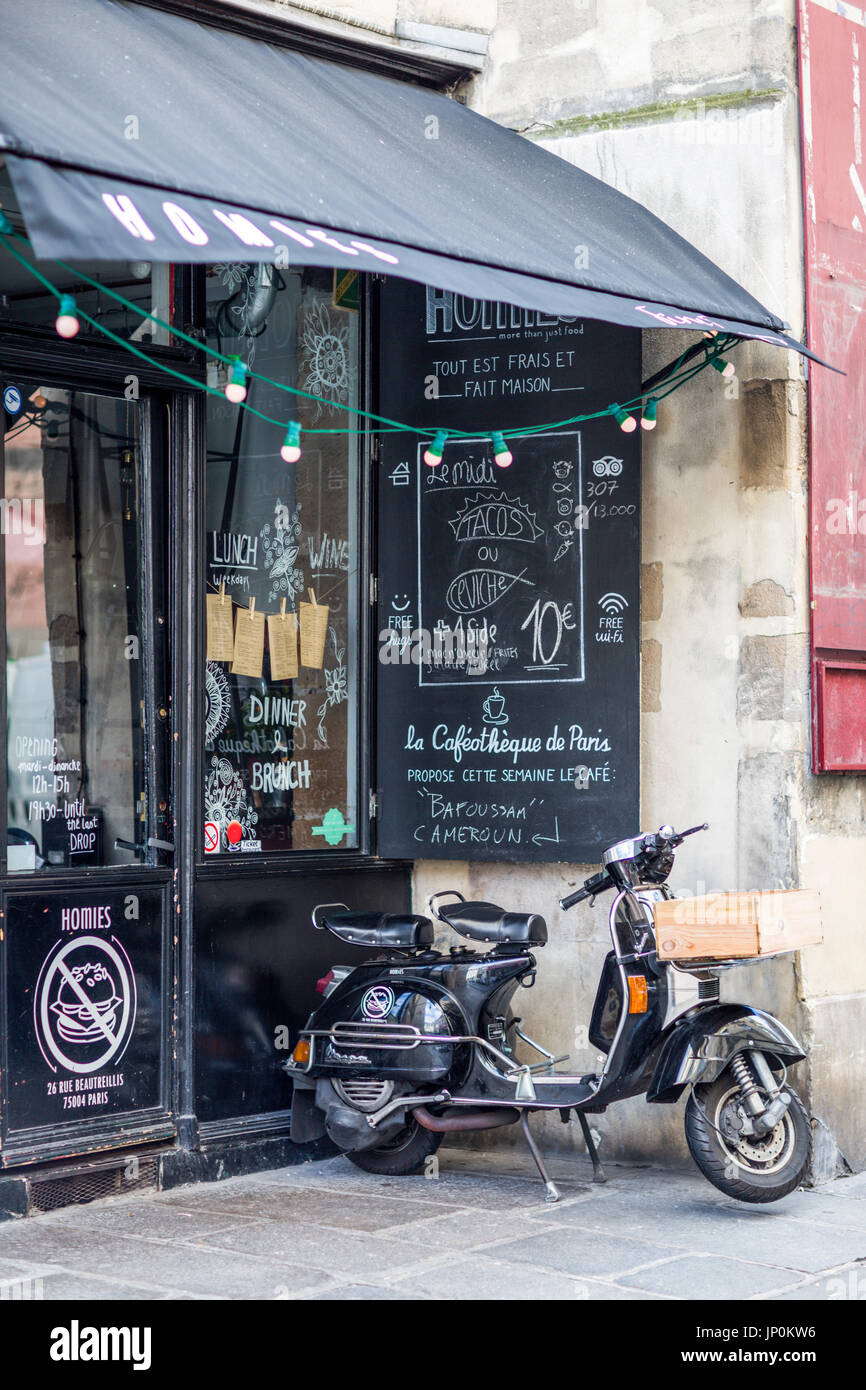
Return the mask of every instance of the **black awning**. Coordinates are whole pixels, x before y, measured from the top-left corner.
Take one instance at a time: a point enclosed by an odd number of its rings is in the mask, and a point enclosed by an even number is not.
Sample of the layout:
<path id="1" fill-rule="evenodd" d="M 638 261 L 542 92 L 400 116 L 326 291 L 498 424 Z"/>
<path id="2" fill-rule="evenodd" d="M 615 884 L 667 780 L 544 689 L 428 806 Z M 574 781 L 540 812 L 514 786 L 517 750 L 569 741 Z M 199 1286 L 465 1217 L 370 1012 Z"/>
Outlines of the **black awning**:
<path id="1" fill-rule="evenodd" d="M 458 103 L 424 89 L 117 0 L 0 0 L 4 58 L 0 97 L 0 138 L 35 251 L 40 258 L 142 258 L 162 261 L 271 260 L 284 254 L 289 264 L 337 265 L 398 275 L 477 298 L 642 327 L 663 326 L 722 330 L 805 350 L 783 332 L 783 322 L 655 215 L 599 180 Z"/>

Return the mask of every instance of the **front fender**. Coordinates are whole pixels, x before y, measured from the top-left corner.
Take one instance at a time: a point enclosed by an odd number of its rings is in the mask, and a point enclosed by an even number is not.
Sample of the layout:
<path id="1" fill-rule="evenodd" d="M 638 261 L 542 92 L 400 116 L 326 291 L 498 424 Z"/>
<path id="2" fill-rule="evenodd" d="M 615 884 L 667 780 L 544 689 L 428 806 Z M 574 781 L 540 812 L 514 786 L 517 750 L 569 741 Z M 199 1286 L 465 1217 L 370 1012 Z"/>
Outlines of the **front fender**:
<path id="1" fill-rule="evenodd" d="M 803 1060 L 806 1054 L 796 1039 L 783 1024 L 767 1013 L 744 1005 L 718 1004 L 704 1006 L 695 1013 L 678 1018 L 667 1031 L 647 1094 L 648 1103 L 668 1103 L 677 1100 L 687 1085 L 697 1082 L 712 1082 L 723 1072 L 733 1056 L 750 1048 L 756 1048 L 789 1064 Z"/>

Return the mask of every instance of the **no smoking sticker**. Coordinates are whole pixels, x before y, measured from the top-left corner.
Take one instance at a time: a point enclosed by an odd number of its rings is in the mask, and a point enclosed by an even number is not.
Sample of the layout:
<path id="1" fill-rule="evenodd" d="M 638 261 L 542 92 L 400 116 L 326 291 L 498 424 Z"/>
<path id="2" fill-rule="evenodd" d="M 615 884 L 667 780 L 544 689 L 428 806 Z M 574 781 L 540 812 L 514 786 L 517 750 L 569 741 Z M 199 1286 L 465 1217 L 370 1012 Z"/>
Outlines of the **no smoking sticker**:
<path id="1" fill-rule="evenodd" d="M 215 853 L 219 851 L 220 845 L 220 838 L 219 829 L 216 823 L 212 821 L 206 821 L 204 825 L 204 845 L 205 853 Z"/>

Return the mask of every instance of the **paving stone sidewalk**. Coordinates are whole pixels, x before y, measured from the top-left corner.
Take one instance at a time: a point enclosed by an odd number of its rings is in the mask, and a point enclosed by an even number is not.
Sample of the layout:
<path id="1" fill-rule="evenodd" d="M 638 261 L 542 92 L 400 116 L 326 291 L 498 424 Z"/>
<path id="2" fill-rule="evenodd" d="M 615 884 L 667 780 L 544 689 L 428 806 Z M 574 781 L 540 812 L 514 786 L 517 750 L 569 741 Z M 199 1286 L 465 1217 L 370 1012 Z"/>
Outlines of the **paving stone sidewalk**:
<path id="1" fill-rule="evenodd" d="M 165 1192 L 115 1198 L 0 1225 L 0 1297 L 19 1297 L 22 1286 L 47 1299 L 604 1300 L 706 1298 L 770 1300 L 856 1298 L 866 1296 L 866 1173 L 792 1195 L 769 1207 L 748 1207 L 725 1198 L 693 1171 L 610 1165 L 607 1186 L 592 1186 L 588 1163 L 570 1158 L 550 1161 L 563 1200 L 545 1204 L 542 1186 L 519 1154 L 443 1148 L 437 1179 L 367 1176 L 341 1158 Z"/>

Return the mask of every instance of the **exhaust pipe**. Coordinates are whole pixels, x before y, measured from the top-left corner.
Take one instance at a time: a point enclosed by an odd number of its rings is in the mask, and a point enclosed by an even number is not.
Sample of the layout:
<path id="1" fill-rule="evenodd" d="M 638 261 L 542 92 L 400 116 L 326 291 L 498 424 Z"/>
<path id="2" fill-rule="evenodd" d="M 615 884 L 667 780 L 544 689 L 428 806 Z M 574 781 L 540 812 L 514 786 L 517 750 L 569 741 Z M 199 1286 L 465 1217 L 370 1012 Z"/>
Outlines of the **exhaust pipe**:
<path id="1" fill-rule="evenodd" d="M 425 1129 L 439 1133 L 448 1133 L 491 1129 L 515 1123 L 520 1117 L 520 1111 L 512 1107 L 501 1107 L 473 1110 L 455 1107 L 456 1112 L 441 1116 L 434 1115 L 423 1106 L 414 1106 L 411 1113 Z"/>

